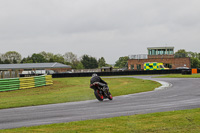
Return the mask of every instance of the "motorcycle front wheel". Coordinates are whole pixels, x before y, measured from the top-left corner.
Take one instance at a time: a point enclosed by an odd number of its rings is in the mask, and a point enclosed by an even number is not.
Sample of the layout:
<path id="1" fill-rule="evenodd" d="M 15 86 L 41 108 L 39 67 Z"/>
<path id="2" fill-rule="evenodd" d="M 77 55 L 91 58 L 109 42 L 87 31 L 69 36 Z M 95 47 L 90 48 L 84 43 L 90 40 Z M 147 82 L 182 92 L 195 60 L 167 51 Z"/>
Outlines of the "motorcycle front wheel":
<path id="1" fill-rule="evenodd" d="M 97 89 L 97 90 L 94 91 L 94 93 L 96 97 L 99 101 L 103 101 L 103 95 L 99 93 L 101 92 Z"/>

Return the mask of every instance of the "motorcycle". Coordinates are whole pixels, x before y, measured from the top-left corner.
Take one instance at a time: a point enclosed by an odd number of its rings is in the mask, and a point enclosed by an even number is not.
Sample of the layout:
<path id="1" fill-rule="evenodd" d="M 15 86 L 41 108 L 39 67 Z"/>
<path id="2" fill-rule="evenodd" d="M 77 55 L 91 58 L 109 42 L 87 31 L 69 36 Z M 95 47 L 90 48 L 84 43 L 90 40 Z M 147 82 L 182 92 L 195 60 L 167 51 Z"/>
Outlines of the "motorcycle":
<path id="1" fill-rule="evenodd" d="M 103 87 L 102 83 L 96 82 L 94 82 L 94 83 L 90 85 L 90 89 L 91 87 L 94 91 L 94 94 L 99 101 L 103 101 L 103 100 L 108 98 L 110 100 L 114 99 L 113 98 L 111 94 L 108 90 L 109 89 L 103 89 Z"/>

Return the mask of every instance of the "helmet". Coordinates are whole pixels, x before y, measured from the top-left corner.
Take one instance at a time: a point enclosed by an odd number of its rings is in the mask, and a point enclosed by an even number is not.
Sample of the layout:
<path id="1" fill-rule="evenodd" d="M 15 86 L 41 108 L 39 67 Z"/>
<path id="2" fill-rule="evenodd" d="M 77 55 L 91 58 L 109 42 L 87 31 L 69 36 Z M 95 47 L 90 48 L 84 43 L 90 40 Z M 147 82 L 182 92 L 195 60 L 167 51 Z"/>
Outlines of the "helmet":
<path id="1" fill-rule="evenodd" d="M 95 73 L 91 75 L 93 76 L 91 77 L 99 76 Z"/>

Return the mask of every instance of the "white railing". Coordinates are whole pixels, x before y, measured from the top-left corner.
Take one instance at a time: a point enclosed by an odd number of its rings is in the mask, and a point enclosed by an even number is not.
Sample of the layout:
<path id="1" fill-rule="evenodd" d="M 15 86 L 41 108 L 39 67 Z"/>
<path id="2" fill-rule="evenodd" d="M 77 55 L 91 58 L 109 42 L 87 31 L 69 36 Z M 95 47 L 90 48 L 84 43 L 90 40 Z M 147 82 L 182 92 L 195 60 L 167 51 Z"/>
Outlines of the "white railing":
<path id="1" fill-rule="evenodd" d="M 129 59 L 148 59 L 148 55 L 146 54 L 140 54 L 136 55 L 129 55 Z"/>

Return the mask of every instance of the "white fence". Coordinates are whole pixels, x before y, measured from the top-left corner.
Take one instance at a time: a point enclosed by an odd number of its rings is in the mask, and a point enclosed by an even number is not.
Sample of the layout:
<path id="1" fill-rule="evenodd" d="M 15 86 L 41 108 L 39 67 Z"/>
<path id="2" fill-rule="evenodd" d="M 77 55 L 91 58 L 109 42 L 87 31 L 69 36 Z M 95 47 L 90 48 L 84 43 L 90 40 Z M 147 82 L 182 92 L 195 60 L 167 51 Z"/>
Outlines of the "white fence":
<path id="1" fill-rule="evenodd" d="M 140 54 L 136 55 L 129 55 L 129 59 L 148 59 L 148 55 L 146 54 Z"/>

